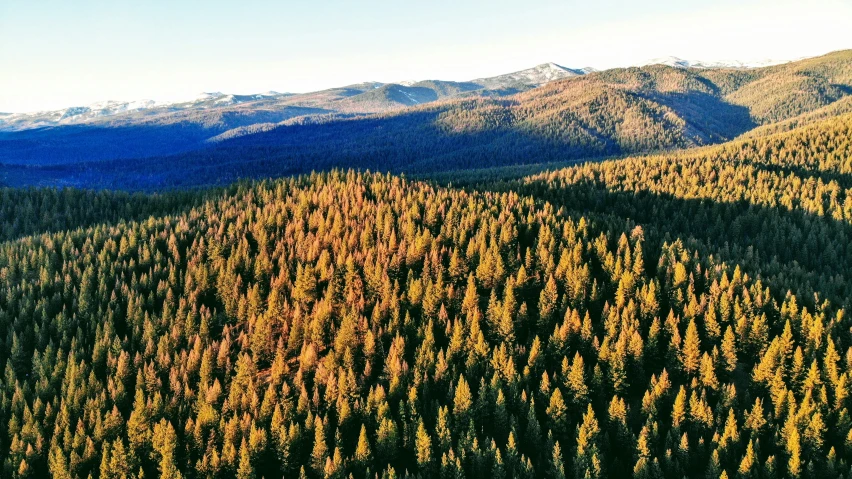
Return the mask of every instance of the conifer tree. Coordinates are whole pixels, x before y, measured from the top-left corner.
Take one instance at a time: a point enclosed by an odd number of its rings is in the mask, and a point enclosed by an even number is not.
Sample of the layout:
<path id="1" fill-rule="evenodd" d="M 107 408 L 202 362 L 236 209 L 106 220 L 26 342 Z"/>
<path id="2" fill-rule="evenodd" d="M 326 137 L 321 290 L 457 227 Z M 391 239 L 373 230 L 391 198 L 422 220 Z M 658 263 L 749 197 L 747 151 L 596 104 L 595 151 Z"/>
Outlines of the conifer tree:
<path id="1" fill-rule="evenodd" d="M 692 318 L 687 327 L 686 333 L 681 351 L 681 361 L 683 370 L 689 374 L 692 374 L 698 371 L 700 363 L 701 352 L 700 349 L 700 340 L 695 322 Z"/>
<path id="2" fill-rule="evenodd" d="M 720 386 L 715 371 L 715 365 L 710 355 L 705 352 L 702 356 L 699 374 L 702 385 L 710 389 L 716 389 Z"/>
<path id="3" fill-rule="evenodd" d="M 563 460 L 562 452 L 558 441 L 554 443 L 553 450 L 551 458 L 551 476 L 555 479 L 566 479 L 565 466 Z"/>
<path id="4" fill-rule="evenodd" d="M 787 445 L 788 460 L 787 469 L 788 474 L 792 477 L 800 477 L 802 471 L 800 435 L 795 427 L 790 430 L 786 439 Z"/>
<path id="5" fill-rule="evenodd" d="M 575 477 L 579 478 L 592 477 L 592 478 L 601 477 L 602 459 L 599 454 L 598 443 L 598 435 L 600 430 L 591 405 L 588 405 L 586 413 L 583 416 L 583 420 L 577 429 L 577 449 L 575 463 Z"/>
<path id="6" fill-rule="evenodd" d="M 460 375 L 455 391 L 453 413 L 458 423 L 463 424 L 467 422 L 468 414 L 473 403 L 472 393 L 468 384 L 463 375 Z"/>
<path id="7" fill-rule="evenodd" d="M 722 357 L 724 361 L 723 364 L 725 370 L 730 373 L 736 368 L 737 362 L 737 356 L 734 332 L 730 326 L 728 326 L 725 331 L 721 347 Z"/>
<path id="8" fill-rule="evenodd" d="M 740 463 L 737 473 L 737 477 L 745 479 L 748 478 L 753 478 L 757 477 L 757 459 L 755 456 L 754 445 L 754 441 L 750 439 L 745 455 Z"/>
<path id="9" fill-rule="evenodd" d="M 576 353 L 571 363 L 571 366 L 567 376 L 565 379 L 567 388 L 570 393 L 575 404 L 580 405 L 587 400 L 589 392 L 585 379 L 585 369 L 583 357 L 578 353 Z"/>
<path id="10" fill-rule="evenodd" d="M 372 454 L 366 428 L 362 423 L 356 448 L 354 454 L 355 459 L 361 467 L 368 467 L 372 460 Z"/>
<path id="11" fill-rule="evenodd" d="M 552 274 L 548 279 L 543 290 L 540 293 L 538 306 L 539 314 L 539 331 L 546 331 L 551 322 L 557 306 L 558 296 L 557 284 Z"/>
<path id="12" fill-rule="evenodd" d="M 171 423 L 165 419 L 161 419 L 154 427 L 153 438 L 153 447 L 159 458 L 159 477 L 165 479 L 180 479 L 183 477 L 179 470 L 175 461 L 175 452 L 177 445 L 177 438 L 176 433 Z"/>
<path id="13" fill-rule="evenodd" d="M 421 471 L 428 472 L 432 459 L 431 439 L 421 419 L 418 423 L 418 426 L 416 434 L 416 453 L 417 463 Z"/>
<path id="14" fill-rule="evenodd" d="M 686 409 L 687 405 L 686 392 L 685 388 L 681 386 L 674 402 L 671 415 L 672 415 L 672 426 L 676 428 L 681 426 L 686 416 Z"/>
<path id="15" fill-rule="evenodd" d="M 550 426 L 554 434 L 558 437 L 562 437 L 566 434 L 568 422 L 567 411 L 567 407 L 563 399 L 561 392 L 559 388 L 555 388 L 550 398 L 548 407 L 546 411 L 549 419 Z"/>
<path id="16" fill-rule="evenodd" d="M 245 438 L 243 438 L 240 448 L 239 457 L 239 465 L 237 471 L 237 479 L 255 479 L 255 471 L 251 460 L 251 456 Z"/>
<path id="17" fill-rule="evenodd" d="M 326 441 L 326 435 L 323 422 L 318 416 L 314 423 L 314 433 L 313 448 L 311 454 L 311 464 L 314 471 L 318 474 L 323 474 L 324 472 L 326 460 L 328 457 L 328 449 Z"/>

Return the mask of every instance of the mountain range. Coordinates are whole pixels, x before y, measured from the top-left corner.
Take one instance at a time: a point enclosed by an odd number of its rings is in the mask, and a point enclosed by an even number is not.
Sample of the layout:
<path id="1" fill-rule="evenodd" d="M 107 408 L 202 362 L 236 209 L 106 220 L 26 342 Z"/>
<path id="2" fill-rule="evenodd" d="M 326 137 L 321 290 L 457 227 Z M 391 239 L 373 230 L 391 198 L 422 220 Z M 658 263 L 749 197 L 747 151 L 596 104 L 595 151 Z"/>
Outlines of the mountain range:
<path id="1" fill-rule="evenodd" d="M 120 101 L 104 101 L 85 106 L 76 106 L 53 111 L 25 113 L 0 113 L 0 131 L 15 131 L 52 126 L 141 121 L 149 117 L 163 121 L 163 117 L 184 115 L 192 111 L 232 111 L 236 110 L 298 107 L 322 110 L 322 113 L 376 113 L 430 102 L 445 98 L 471 94 L 500 96 L 519 92 L 556 80 L 576 76 L 595 71 L 591 68 L 571 69 L 552 63 L 546 63 L 532 68 L 497 76 L 462 82 L 434 80 L 391 83 L 367 82 L 303 94 L 268 92 L 258 94 L 240 95 L 217 92 L 204 92 L 191 99 L 181 101 L 159 102 L 152 100 Z"/>
<path id="2" fill-rule="evenodd" d="M 0 180 L 11 185 L 70 185 L 92 187 L 155 189 L 225 183 L 244 177 L 278 176 L 343 166 L 425 174 L 461 169 L 560 161 L 565 162 L 699 146 L 727 141 L 757 128 L 770 129 L 785 122 L 805 123 L 819 117 L 821 108 L 841 113 L 850 107 L 846 99 L 852 92 L 852 51 L 841 51 L 819 57 L 761 68 L 690 68 L 660 64 L 600 71 L 568 69 L 552 63 L 519 72 L 467 82 L 428 81 L 385 84 L 372 82 L 304 94 L 225 95 L 207 94 L 190 103 L 156 106 L 144 109 L 105 104 L 114 114 L 96 116 L 93 109 L 80 113 L 81 122 L 48 127 L 22 129 L 0 132 Z"/>
<path id="3" fill-rule="evenodd" d="M 281 93 L 273 91 L 243 95 L 214 92 L 204 92 L 191 99 L 172 101 L 157 101 L 148 99 L 129 101 L 104 101 L 84 106 L 69 107 L 58 110 L 21 113 L 0 113 L 0 131 L 14 131 L 51 126 L 85 124 L 114 121 L 124 117 L 128 122 L 143 116 L 153 116 L 197 110 L 228 109 L 239 105 L 255 108 L 282 106 L 301 106 L 348 113 L 374 113 L 426 103 L 445 98 L 472 94 L 494 96 L 516 93 L 553 81 L 599 71 L 591 67 L 573 69 L 550 62 L 520 71 L 462 82 L 434 80 L 397 82 L 391 83 L 367 82 L 310 93 Z M 760 62 L 715 62 L 693 61 L 670 56 L 641 62 L 639 66 L 660 64 L 680 68 L 754 68 L 784 63 L 780 61 L 768 60 Z"/>

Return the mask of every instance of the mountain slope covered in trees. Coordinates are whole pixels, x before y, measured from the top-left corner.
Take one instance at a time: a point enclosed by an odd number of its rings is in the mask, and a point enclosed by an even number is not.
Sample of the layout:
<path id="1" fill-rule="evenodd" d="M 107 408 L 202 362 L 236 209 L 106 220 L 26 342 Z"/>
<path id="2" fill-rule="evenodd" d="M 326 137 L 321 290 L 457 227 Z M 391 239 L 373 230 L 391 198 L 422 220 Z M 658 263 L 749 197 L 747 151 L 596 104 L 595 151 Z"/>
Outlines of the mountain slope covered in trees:
<path id="1" fill-rule="evenodd" d="M 289 477 L 638 477 L 782 478 L 850 477 L 852 339 L 847 311 L 849 294 L 850 144 L 852 117 L 846 114 L 787 131 L 678 153 L 585 164 L 508 181 L 473 181 L 460 188 L 382 174 L 338 171 L 155 196 L 49 190 L 3 190 L 4 236 L 0 245 L 0 357 L 0 458 L 4 477 L 224 477 L 228 478 Z"/>
<path id="2" fill-rule="evenodd" d="M 471 96 L 500 97 L 527 90 L 553 80 L 584 74 L 585 70 L 573 70 L 553 64 L 544 64 L 533 68 L 509 74 L 463 82 L 430 80 L 413 83 L 394 83 L 366 82 L 301 94 L 269 92 L 255 95 L 237 95 L 218 92 L 204 93 L 191 100 L 160 104 L 152 101 L 126 102 L 109 101 L 83 107 L 73 107 L 55 111 L 9 114 L 0 112 L 0 163 L 27 164 L 58 164 L 144 157 L 177 153 L 204 147 L 207 141 L 237 136 L 287 124 L 293 118 L 333 117 L 338 118 L 390 112 L 447 98 Z"/>
<path id="3" fill-rule="evenodd" d="M 377 86 L 338 100 L 376 105 L 402 102 L 411 108 L 369 115 L 341 115 L 340 111 L 324 110 L 321 103 L 302 103 L 302 108 L 320 109 L 308 115 L 293 111 L 290 119 L 269 118 L 208 131 L 187 127 L 187 134 L 200 130 L 208 141 L 195 140 L 193 151 L 155 157 L 172 146 L 168 141 L 154 142 L 161 149 L 144 156 L 145 130 L 88 128 L 78 131 L 56 129 L 0 135 L 0 172 L 6 185 L 64 185 L 134 189 L 150 189 L 230 183 L 238 178 L 279 176 L 340 167 L 367 168 L 382 171 L 421 173 L 544 162 L 581 160 L 685 148 L 727 141 L 762 125 L 757 131 L 780 131 L 847 110 L 852 86 L 852 51 L 842 51 L 811 59 L 759 69 L 683 69 L 660 65 L 595 72 L 569 78 L 509 96 L 480 96 L 474 84 L 443 82 Z M 155 131 L 171 136 L 171 128 Z"/>

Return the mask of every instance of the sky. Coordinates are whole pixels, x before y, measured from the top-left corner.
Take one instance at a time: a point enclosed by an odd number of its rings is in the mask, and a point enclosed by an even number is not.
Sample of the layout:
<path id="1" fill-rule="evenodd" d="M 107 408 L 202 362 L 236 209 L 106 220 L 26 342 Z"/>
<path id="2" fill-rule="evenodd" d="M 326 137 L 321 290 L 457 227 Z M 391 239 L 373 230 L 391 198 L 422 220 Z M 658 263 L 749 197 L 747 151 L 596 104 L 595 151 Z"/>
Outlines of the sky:
<path id="1" fill-rule="evenodd" d="M 0 113 L 50 110 L 108 100 L 152 99 L 165 101 L 192 98 L 204 91 L 244 94 L 270 91 L 305 92 L 365 81 L 385 82 L 428 79 L 465 80 L 515 71 L 550 61 L 573 68 L 589 66 L 600 69 L 637 64 L 649 59 L 671 55 L 693 60 L 789 60 L 852 47 L 852 0 L 646 0 L 642 2 L 618 0 L 437 0 L 414 2 L 403 0 L 244 0 L 238 1 L 196 0 L 0 0 Z"/>

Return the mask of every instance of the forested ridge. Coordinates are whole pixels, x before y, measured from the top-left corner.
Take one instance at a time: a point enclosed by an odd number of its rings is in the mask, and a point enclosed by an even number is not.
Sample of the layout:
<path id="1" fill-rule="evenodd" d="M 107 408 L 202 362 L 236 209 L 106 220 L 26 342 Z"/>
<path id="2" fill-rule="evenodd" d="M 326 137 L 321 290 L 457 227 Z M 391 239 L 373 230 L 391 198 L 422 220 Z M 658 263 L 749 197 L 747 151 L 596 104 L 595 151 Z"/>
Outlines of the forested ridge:
<path id="1" fill-rule="evenodd" d="M 812 298 L 815 292 L 837 304 L 847 304 L 852 292 L 847 266 L 852 263 L 849 249 L 852 217 L 852 115 L 847 114 L 789 132 L 664 156 L 638 157 L 602 163 L 591 163 L 534 176 L 499 187 L 536 196 L 585 213 L 594 212 L 616 222 L 629 218 L 644 225 L 656 225 L 649 230 L 658 243 L 676 237 L 687 239 L 703 252 L 734 261 L 767 278 L 773 278 L 779 288 L 795 290 L 803 297 Z"/>
<path id="2" fill-rule="evenodd" d="M 852 116 L 844 115 L 712 147 L 573 166 L 513 180 L 469 179 L 460 187 L 386 174 L 341 170 L 199 190 L 152 195 L 48 189 L 1 190 L 3 234 L 0 245 L 0 448 L 3 477 L 113 478 L 408 477 L 615 477 L 800 478 L 850 477 L 852 338 L 846 312 L 849 297 L 850 143 Z"/>
<path id="3" fill-rule="evenodd" d="M 487 95 L 463 83 L 423 82 L 410 86 L 364 84 L 344 95 L 345 88 L 318 93 L 317 103 L 307 101 L 301 106 L 243 108 L 236 112 L 202 111 L 110 126 L 98 125 L 48 128 L 0 134 L 0 181 L 13 186 L 48 185 L 145 190 L 158 190 L 196 186 L 226 185 L 243 178 L 259 179 L 336 168 L 351 168 L 419 174 L 437 174 L 455 170 L 592 159 L 661 152 L 722 143 L 745 134 L 756 136 L 785 131 L 849 111 L 852 88 L 852 51 L 848 50 L 776 66 L 754 69 L 687 69 L 656 65 L 606 70 L 560 80 L 507 96 Z M 404 98 L 410 108 L 364 114 L 364 110 L 329 110 L 321 106 L 329 95 L 346 102 L 360 97 L 362 106 Z"/>

